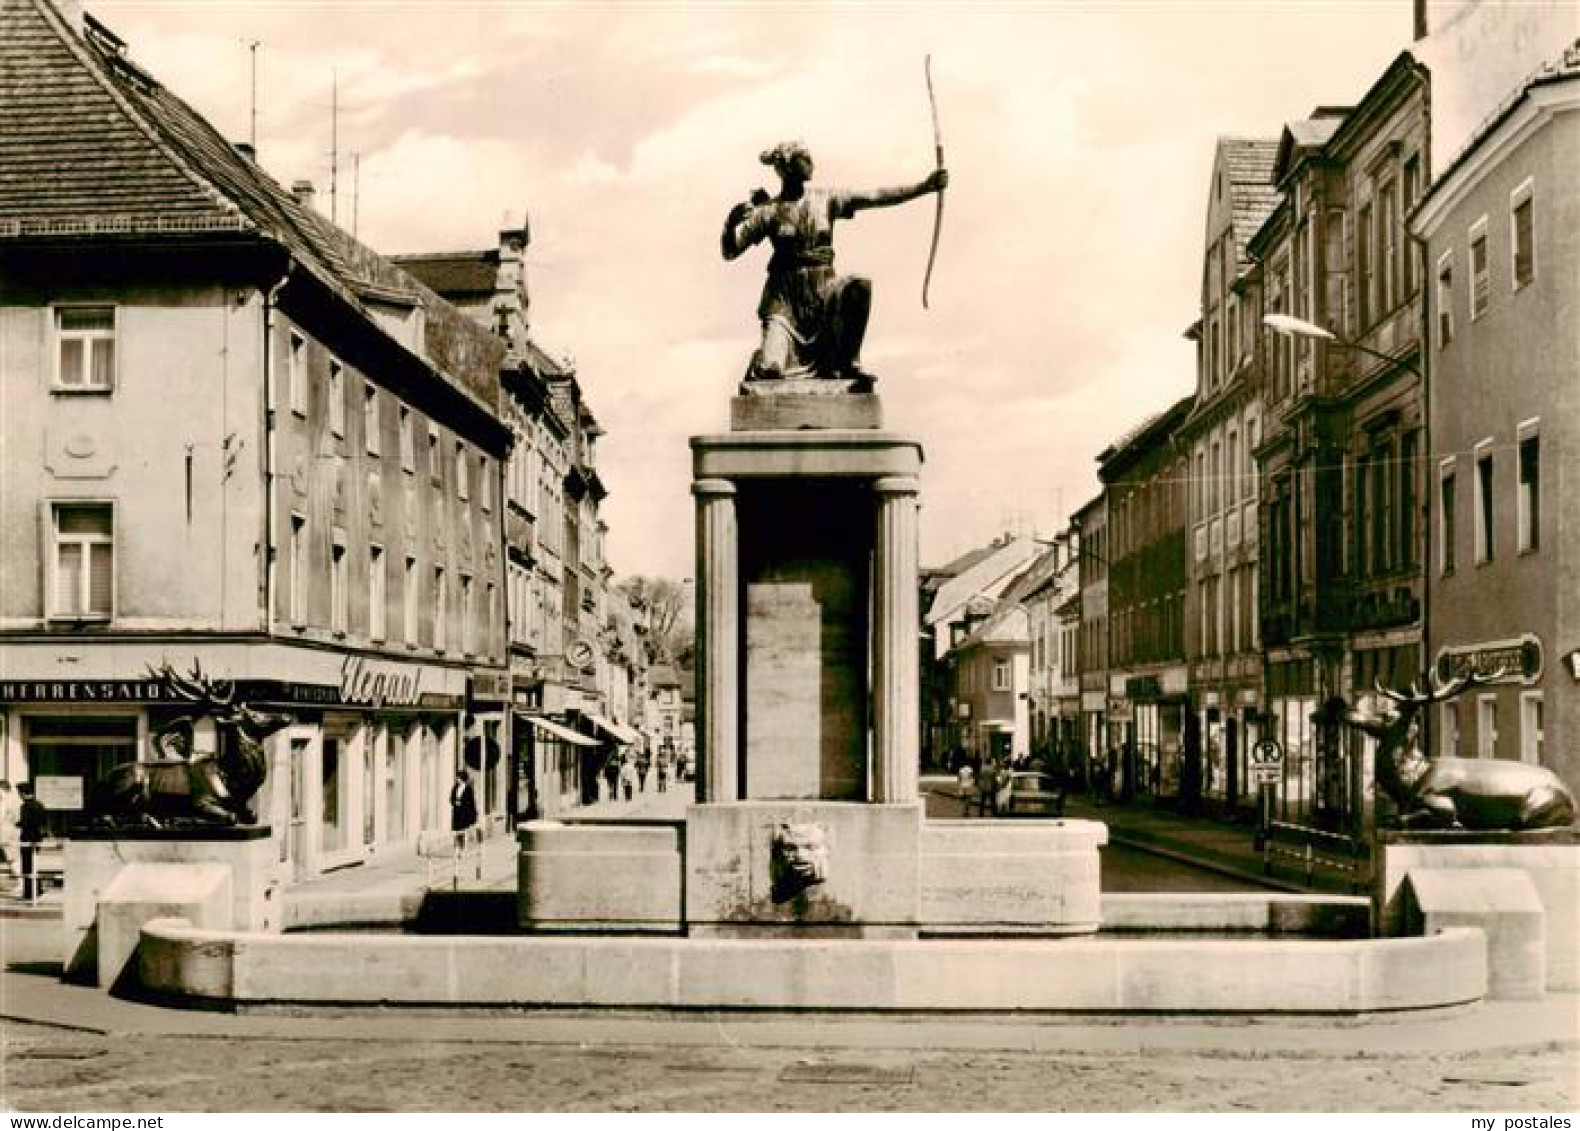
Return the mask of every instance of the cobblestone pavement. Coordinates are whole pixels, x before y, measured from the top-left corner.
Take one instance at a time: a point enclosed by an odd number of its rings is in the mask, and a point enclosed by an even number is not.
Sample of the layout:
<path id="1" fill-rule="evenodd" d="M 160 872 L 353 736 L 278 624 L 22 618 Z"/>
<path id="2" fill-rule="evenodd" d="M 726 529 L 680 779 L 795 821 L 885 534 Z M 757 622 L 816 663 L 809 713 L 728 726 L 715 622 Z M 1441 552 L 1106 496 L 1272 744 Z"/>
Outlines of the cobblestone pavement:
<path id="1" fill-rule="evenodd" d="M 730 1045 L 726 1022 L 712 1044 L 667 1047 L 476 1042 L 273 1040 L 160 1037 L 118 1038 L 20 1023 L 8 1025 L 3 1039 L 4 1103 L 15 1110 L 120 1112 L 469 1110 L 474 1111 L 1424 1111 L 1573 1112 L 1580 1097 L 1573 1048 L 1407 1056 L 1367 1052 L 1287 1052 L 1257 1055 L 1236 1049 L 1144 1049 L 1125 1053 L 861 1049 L 821 1050 Z"/>

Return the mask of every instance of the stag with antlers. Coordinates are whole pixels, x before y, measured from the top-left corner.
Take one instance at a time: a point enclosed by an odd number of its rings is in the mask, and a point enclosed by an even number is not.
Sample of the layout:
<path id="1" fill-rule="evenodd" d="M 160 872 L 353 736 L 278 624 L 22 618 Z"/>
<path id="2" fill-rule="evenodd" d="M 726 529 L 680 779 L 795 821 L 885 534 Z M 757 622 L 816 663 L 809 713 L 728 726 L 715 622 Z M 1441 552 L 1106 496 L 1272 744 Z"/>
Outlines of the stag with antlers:
<path id="1" fill-rule="evenodd" d="M 1376 781 L 1397 807 L 1401 827 L 1462 828 L 1476 830 L 1526 830 L 1569 826 L 1576 818 L 1575 798 L 1565 783 L 1546 767 L 1507 760 L 1451 757 L 1429 758 L 1420 751 L 1420 714 L 1429 704 L 1450 699 L 1502 677 L 1501 671 L 1488 674 L 1468 673 L 1441 684 L 1434 674 L 1423 691 L 1418 681 L 1405 693 L 1376 685 L 1379 703 L 1347 712 L 1346 721 L 1377 740 Z"/>
<path id="2" fill-rule="evenodd" d="M 249 803 L 266 778 L 267 761 L 262 739 L 290 724 L 290 716 L 265 712 L 237 702 L 234 681 L 209 679 L 195 660 L 190 672 L 183 677 L 167 663 L 148 669 L 150 677 L 162 681 L 176 697 L 193 706 L 191 711 L 162 726 L 151 741 L 159 757 L 114 766 L 101 785 L 94 809 L 99 823 L 112 826 L 133 825 L 168 827 L 250 824 L 256 820 Z M 193 741 L 197 723 L 211 717 L 219 733 L 217 753 L 193 757 Z"/>

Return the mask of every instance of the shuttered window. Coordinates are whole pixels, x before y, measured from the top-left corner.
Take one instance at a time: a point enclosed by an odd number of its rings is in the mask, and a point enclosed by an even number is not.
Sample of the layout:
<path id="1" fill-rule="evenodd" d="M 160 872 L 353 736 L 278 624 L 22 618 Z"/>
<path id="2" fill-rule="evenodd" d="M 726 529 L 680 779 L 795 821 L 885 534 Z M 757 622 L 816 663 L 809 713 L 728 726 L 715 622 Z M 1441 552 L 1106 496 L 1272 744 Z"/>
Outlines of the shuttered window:
<path id="1" fill-rule="evenodd" d="M 111 504 L 106 503 L 56 504 L 52 507 L 53 547 L 50 616 L 66 618 L 108 618 L 113 615 L 114 595 L 113 515 Z"/>

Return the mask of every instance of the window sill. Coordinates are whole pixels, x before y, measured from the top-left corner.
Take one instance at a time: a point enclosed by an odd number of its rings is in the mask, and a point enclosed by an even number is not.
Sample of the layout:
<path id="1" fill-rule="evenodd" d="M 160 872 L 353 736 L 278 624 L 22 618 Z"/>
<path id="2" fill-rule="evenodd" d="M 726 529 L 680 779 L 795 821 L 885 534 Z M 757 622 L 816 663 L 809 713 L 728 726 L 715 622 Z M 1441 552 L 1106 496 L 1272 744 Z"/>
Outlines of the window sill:
<path id="1" fill-rule="evenodd" d="M 76 614 L 52 613 L 47 615 L 46 620 L 47 624 L 52 627 L 82 627 L 92 625 L 98 626 L 107 625 L 113 620 L 113 614 L 96 614 L 88 613 Z"/>
<path id="2" fill-rule="evenodd" d="M 57 384 L 51 384 L 50 393 L 68 396 L 89 396 L 93 395 L 106 396 L 113 394 L 115 387 L 113 383 L 109 385 L 81 386 L 72 386 Z"/>

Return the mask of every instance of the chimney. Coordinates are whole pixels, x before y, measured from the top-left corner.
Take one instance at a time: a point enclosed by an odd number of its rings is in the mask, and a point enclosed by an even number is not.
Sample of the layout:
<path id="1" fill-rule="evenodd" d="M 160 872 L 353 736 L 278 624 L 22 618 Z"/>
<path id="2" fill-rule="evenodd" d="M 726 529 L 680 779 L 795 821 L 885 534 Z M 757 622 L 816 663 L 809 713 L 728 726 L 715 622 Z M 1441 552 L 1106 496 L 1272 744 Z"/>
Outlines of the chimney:
<path id="1" fill-rule="evenodd" d="M 239 154 L 250 162 L 256 163 L 256 151 L 254 146 L 248 142 L 236 142 L 233 147 Z"/>
<path id="2" fill-rule="evenodd" d="M 291 185 L 291 192 L 297 203 L 304 208 L 311 211 L 315 210 L 315 191 L 312 181 L 305 179 L 298 179 Z"/>

